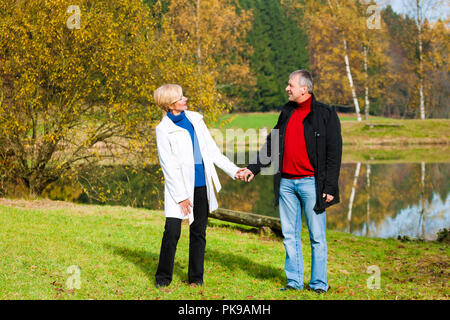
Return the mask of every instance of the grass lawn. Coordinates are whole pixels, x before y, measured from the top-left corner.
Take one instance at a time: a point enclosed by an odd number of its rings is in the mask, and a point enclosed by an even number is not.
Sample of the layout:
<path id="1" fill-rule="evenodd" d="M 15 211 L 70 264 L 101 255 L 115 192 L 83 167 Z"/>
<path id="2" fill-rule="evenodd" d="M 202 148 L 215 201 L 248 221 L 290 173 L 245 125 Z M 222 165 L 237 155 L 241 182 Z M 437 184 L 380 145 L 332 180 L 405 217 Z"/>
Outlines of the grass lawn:
<path id="1" fill-rule="evenodd" d="M 274 236 L 262 236 L 250 229 L 212 219 L 208 225 L 204 287 L 191 288 L 187 283 L 188 249 L 188 226 L 184 224 L 176 256 L 173 282 L 168 288 L 160 289 L 154 288 L 154 276 L 157 265 L 164 223 L 163 212 L 125 207 L 80 205 L 64 202 L 44 200 L 14 200 L 0 199 L 0 244 L 1 254 L 0 277 L 0 299 L 448 299 L 450 294 L 448 287 L 450 252 L 448 244 L 435 242 L 401 242 L 397 240 L 370 239 L 333 231 L 327 231 L 328 247 L 328 280 L 332 290 L 322 296 L 308 290 L 298 292 L 278 292 L 285 285 L 284 264 L 284 247 L 281 239 Z M 367 289 L 367 267 L 377 265 L 381 272 L 381 290 Z M 305 227 L 302 235 L 305 270 L 305 283 L 309 282 L 310 262 L 310 248 Z M 70 289 L 65 285 L 71 276 L 67 271 L 70 266 L 81 267 L 80 289 Z"/>
<path id="2" fill-rule="evenodd" d="M 367 123 L 379 124 L 381 123 L 399 125 L 399 127 L 389 127 L 369 128 L 366 122 L 348 121 L 350 122 L 342 122 L 342 134 L 344 144 L 365 145 L 374 145 L 378 144 L 393 145 L 435 144 L 450 145 L 450 119 L 444 119 L 410 120 L 403 120 L 389 119 L 387 120 L 374 120 Z"/>
<path id="3" fill-rule="evenodd" d="M 264 113 L 260 112 L 261 113 L 237 113 L 227 114 L 222 116 L 216 124 L 212 124 L 211 127 L 221 128 L 225 129 L 234 128 L 250 129 L 251 128 L 262 128 L 264 127 L 269 128 L 273 128 L 277 121 L 280 112 L 268 112 Z"/>

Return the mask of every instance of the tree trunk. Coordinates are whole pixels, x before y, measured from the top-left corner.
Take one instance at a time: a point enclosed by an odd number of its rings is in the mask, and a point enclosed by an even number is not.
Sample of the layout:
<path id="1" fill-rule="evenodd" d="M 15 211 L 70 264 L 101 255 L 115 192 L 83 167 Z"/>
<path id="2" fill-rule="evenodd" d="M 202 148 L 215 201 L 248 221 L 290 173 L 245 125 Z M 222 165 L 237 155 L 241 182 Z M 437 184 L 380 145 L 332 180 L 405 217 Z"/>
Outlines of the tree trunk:
<path id="1" fill-rule="evenodd" d="M 277 231 L 281 231 L 281 226 L 280 219 L 278 218 L 260 215 L 244 212 L 236 211 L 220 208 L 210 213 L 209 217 L 230 222 L 261 228 L 264 227 L 269 227 L 273 230 Z"/>
<path id="2" fill-rule="evenodd" d="M 34 198 L 40 196 L 47 185 L 47 184 L 43 182 L 40 178 L 37 177 L 33 174 L 34 177 L 31 178 L 29 182 L 29 193 L 30 197 Z"/>
<path id="3" fill-rule="evenodd" d="M 358 121 L 362 121 L 360 113 L 360 109 L 358 100 L 356 95 L 356 91 L 354 86 L 353 79 L 350 67 L 348 55 L 347 50 L 347 42 L 345 38 L 346 37 L 343 38 L 344 52 L 345 56 L 344 56 L 346 68 L 347 75 L 352 94 L 352 96 Z"/>
<path id="4" fill-rule="evenodd" d="M 421 6 L 421 0 L 416 0 L 416 15 L 417 13 L 416 21 L 418 30 L 418 34 L 419 64 L 419 86 L 420 108 L 420 119 L 424 120 L 425 118 L 424 92 L 424 85 L 423 62 L 423 47 L 422 32 L 423 14 Z"/>
<path id="5" fill-rule="evenodd" d="M 419 34 L 419 83 L 420 81 L 419 86 L 420 106 L 420 119 L 423 120 L 425 119 L 425 115 L 424 94 L 424 87 L 423 66 L 423 49 L 421 35 Z M 421 31 L 418 32 L 420 33 Z"/>
<path id="6" fill-rule="evenodd" d="M 365 80 L 366 80 L 365 87 L 365 120 L 367 121 L 369 118 L 369 110 L 370 106 L 369 95 L 369 86 L 368 67 L 368 47 L 366 46 L 364 46 L 364 60 Z"/>

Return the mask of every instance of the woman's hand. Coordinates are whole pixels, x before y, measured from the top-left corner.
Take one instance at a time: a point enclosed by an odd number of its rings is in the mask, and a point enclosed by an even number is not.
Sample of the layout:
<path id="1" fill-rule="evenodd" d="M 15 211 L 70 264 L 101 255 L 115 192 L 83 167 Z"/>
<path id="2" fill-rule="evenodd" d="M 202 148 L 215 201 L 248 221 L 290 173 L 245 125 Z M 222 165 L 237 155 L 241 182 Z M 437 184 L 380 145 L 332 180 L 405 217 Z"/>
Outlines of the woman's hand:
<path id="1" fill-rule="evenodd" d="M 254 175 L 249 169 L 245 168 L 240 168 L 237 173 L 235 178 L 243 181 L 250 182 L 254 177 Z"/>
<path id="2" fill-rule="evenodd" d="M 180 207 L 183 215 L 186 216 L 191 213 L 191 209 L 193 206 L 190 200 L 188 199 L 185 200 L 180 202 L 179 203 Z"/>

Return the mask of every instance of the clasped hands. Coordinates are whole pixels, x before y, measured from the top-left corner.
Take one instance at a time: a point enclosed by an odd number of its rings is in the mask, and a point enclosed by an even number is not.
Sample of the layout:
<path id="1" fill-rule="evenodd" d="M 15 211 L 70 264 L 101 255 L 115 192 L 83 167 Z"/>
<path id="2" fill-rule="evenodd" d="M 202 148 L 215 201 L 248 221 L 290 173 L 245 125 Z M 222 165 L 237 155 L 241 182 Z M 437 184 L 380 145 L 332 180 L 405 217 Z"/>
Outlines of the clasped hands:
<path id="1" fill-rule="evenodd" d="M 240 168 L 237 172 L 234 178 L 242 181 L 249 182 L 254 178 L 254 174 L 247 168 Z"/>
<path id="2" fill-rule="evenodd" d="M 234 179 L 238 179 L 243 181 L 250 182 L 254 177 L 253 173 L 248 169 L 246 168 L 240 168 L 237 172 Z M 185 199 L 185 200 L 178 203 L 180 207 L 180 209 L 183 215 L 186 216 L 191 213 L 191 210 L 193 206 L 192 202 L 188 199 Z"/>

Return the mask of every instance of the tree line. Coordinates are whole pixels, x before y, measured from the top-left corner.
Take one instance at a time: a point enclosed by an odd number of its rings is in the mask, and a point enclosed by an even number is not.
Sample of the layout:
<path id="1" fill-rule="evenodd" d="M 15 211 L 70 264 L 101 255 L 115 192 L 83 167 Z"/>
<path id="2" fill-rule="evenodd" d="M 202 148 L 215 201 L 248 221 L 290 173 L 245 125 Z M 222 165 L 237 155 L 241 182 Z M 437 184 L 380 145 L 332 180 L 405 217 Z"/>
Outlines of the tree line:
<path id="1" fill-rule="evenodd" d="M 204 64 L 204 73 L 220 69 L 215 75 L 216 87 L 222 95 L 222 100 L 234 111 L 241 112 L 278 110 L 286 101 L 285 87 L 289 73 L 297 69 L 308 69 L 312 71 L 316 84 L 316 92 L 320 99 L 332 105 L 345 106 L 357 113 L 358 119 L 367 118 L 371 115 L 405 118 L 448 118 L 450 109 L 448 103 L 449 87 L 448 50 L 449 46 L 448 17 L 442 15 L 438 20 L 439 12 L 446 6 L 445 1 L 435 0 L 408 0 L 403 3 L 408 14 L 397 14 L 389 4 L 381 8 L 381 1 L 351 0 L 239 0 L 229 1 L 207 0 L 191 0 L 173 1 L 162 1 L 167 8 L 166 15 L 175 17 L 178 38 L 186 41 L 186 34 L 195 40 L 191 51 L 198 55 L 209 56 L 216 65 Z"/>

